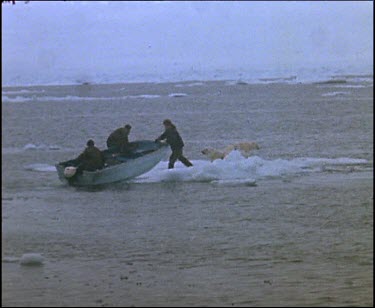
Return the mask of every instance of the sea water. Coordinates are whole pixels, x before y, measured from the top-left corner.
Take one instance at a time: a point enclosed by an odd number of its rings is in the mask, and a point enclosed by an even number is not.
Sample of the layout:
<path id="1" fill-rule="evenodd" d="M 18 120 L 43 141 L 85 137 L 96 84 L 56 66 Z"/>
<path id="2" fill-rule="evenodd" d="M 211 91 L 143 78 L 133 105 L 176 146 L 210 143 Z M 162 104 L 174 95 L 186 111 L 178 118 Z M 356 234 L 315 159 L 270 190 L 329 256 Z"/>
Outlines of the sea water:
<path id="1" fill-rule="evenodd" d="M 244 80 L 208 81 L 194 80 L 171 83 L 93 84 L 6 87 L 2 89 L 2 293 L 4 306 L 42 305 L 47 306 L 132 306 L 150 305 L 159 306 L 311 306 L 369 306 L 373 304 L 373 90 L 372 76 L 343 76 L 344 82 L 298 83 L 293 79 L 252 82 Z M 163 132 L 162 120 L 170 118 L 176 125 L 185 143 L 184 153 L 195 165 L 188 169 L 178 161 L 172 171 L 167 169 L 167 158 L 146 174 L 127 182 L 90 188 L 69 187 L 59 181 L 54 166 L 57 162 L 75 158 L 91 137 L 102 150 L 111 131 L 127 123 L 133 125 L 129 140 L 146 139 L 153 140 Z M 222 160 L 209 161 L 200 151 L 207 147 L 221 149 L 234 142 L 256 141 L 260 147 L 247 159 L 235 150 Z M 43 263 L 36 267 L 21 267 L 18 261 L 26 254 L 43 255 Z"/>

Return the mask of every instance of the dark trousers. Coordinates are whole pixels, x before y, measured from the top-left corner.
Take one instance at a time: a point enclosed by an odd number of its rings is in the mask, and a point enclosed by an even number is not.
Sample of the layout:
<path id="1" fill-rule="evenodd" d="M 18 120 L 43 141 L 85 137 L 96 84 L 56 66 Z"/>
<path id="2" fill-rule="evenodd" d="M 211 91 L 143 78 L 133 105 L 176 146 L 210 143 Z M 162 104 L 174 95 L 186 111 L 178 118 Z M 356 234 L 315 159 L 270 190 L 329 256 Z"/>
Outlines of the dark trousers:
<path id="1" fill-rule="evenodd" d="M 172 153 L 169 159 L 169 162 L 168 169 L 173 169 L 174 167 L 174 165 L 178 158 L 185 166 L 189 167 L 193 166 L 191 162 L 185 157 L 183 155 L 183 149 L 181 148 L 177 148 L 179 149 L 172 149 Z"/>

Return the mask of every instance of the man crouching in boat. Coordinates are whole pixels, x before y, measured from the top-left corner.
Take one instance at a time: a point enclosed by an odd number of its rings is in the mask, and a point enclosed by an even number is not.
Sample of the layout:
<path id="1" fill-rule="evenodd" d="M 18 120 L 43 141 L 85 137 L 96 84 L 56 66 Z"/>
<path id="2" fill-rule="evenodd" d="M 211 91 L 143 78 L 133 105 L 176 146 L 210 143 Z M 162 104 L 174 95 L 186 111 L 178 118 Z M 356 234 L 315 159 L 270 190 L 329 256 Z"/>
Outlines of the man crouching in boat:
<path id="1" fill-rule="evenodd" d="M 87 146 L 85 150 L 75 159 L 62 163 L 60 164 L 65 167 L 64 171 L 64 175 L 68 180 L 68 181 L 73 183 L 76 179 L 78 175 L 82 174 L 84 170 L 89 171 L 95 171 L 104 167 L 104 158 L 102 152 L 94 145 L 94 141 L 91 139 L 87 141 Z"/>
<path id="2" fill-rule="evenodd" d="M 114 153 L 127 153 L 132 149 L 132 145 L 129 142 L 128 137 L 131 130 L 131 125 L 127 124 L 123 127 L 121 127 L 117 129 L 111 133 L 107 140 L 107 145 L 109 152 Z"/>
<path id="3" fill-rule="evenodd" d="M 182 139 L 177 130 L 175 125 L 169 119 L 165 119 L 163 122 L 165 129 L 164 133 L 158 137 L 155 141 L 156 142 L 166 139 L 166 142 L 171 146 L 172 153 L 169 159 L 168 169 L 173 169 L 176 161 L 179 160 L 186 166 L 189 167 L 194 166 L 187 158 L 183 156 L 183 150 L 184 144 Z"/>
<path id="4" fill-rule="evenodd" d="M 78 156 L 76 160 L 79 165 L 77 169 L 77 174 L 81 174 L 84 170 L 90 171 L 94 171 L 98 169 L 102 169 L 104 166 L 104 158 L 102 152 L 96 147 L 95 146 L 94 142 L 92 139 L 88 140 L 86 145 L 87 145 L 86 149 Z"/>

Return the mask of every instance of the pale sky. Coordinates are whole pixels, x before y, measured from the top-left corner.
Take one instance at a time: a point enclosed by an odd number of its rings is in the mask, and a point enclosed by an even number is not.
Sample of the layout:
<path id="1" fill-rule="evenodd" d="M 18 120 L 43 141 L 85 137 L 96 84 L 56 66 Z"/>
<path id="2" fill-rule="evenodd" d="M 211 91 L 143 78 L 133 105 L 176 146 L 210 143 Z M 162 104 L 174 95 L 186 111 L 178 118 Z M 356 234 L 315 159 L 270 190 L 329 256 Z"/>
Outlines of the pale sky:
<path id="1" fill-rule="evenodd" d="M 57 73 L 89 76 L 98 72 L 105 72 L 110 75 L 125 72 L 153 72 L 157 74 L 171 70 L 181 71 L 194 69 L 198 70 L 215 69 L 264 69 L 276 70 L 330 66 L 341 68 L 345 66 L 362 67 L 372 70 L 373 60 L 373 3 L 369 1 L 337 2 L 326 1 L 320 2 L 244 2 L 240 1 L 196 2 L 119 2 L 115 1 L 87 2 L 28 2 L 18 1 L 16 5 L 2 4 L 2 51 L 3 79 L 7 80 L 28 75 L 39 74 L 52 75 Z"/>

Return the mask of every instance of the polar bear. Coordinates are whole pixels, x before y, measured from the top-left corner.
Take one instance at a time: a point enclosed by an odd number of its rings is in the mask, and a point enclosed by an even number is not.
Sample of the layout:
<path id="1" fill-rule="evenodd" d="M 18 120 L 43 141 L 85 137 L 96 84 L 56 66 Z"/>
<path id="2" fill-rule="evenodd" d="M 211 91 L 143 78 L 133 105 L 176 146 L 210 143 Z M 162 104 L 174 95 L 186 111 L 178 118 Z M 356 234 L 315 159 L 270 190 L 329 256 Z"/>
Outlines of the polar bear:
<path id="1" fill-rule="evenodd" d="M 225 156 L 224 152 L 220 152 L 220 151 L 210 147 L 202 150 L 201 153 L 208 157 L 211 161 L 213 161 L 217 159 L 224 159 Z"/>
<path id="2" fill-rule="evenodd" d="M 212 148 L 206 148 L 201 151 L 201 153 L 205 155 L 212 161 L 213 161 L 217 159 L 223 159 L 231 152 L 235 150 L 239 151 L 243 157 L 248 158 L 253 150 L 257 150 L 259 149 L 259 145 L 257 143 L 253 142 L 240 142 L 242 143 L 238 143 L 230 145 L 221 150 L 219 150 Z"/>

